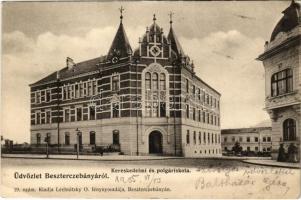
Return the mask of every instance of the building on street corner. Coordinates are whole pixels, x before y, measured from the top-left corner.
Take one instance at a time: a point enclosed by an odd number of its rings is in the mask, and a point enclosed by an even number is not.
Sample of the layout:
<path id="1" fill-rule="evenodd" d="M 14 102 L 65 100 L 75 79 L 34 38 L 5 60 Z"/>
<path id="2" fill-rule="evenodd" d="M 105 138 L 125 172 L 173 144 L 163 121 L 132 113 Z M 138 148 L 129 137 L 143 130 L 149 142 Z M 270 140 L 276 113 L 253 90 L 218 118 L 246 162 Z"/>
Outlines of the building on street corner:
<path id="1" fill-rule="evenodd" d="M 127 37 L 123 22 L 122 8 L 119 27 L 107 55 L 77 63 L 71 58 L 67 58 L 65 67 L 30 85 L 31 93 L 31 143 L 33 148 L 44 144 L 47 137 L 50 145 L 56 147 L 58 152 L 73 152 L 78 143 L 81 151 L 94 152 L 100 147 L 109 147 L 128 155 L 145 155 L 150 154 L 192 157 L 221 156 L 220 115 L 220 100 L 221 94 L 205 82 L 195 74 L 193 61 L 184 52 L 177 38 L 172 25 L 172 15 L 170 15 L 170 25 L 169 32 L 166 37 L 163 30 L 159 25 L 154 14 L 153 21 L 139 40 L 139 47 L 133 51 Z"/>
<path id="2" fill-rule="evenodd" d="M 283 146 L 287 159 L 291 153 L 298 154 L 297 158 L 300 159 L 300 140 L 301 112 L 300 108 L 301 102 L 301 74 L 300 67 L 301 47 L 300 43 L 301 39 L 301 28 L 300 24 L 301 20 L 300 3 L 296 2 L 293 0 L 288 7 L 282 12 L 283 16 L 275 27 L 271 35 L 270 41 L 265 43 L 265 49 L 263 53 L 259 55 L 258 60 L 262 61 L 265 69 L 265 91 L 266 97 L 265 104 L 265 108 L 272 120 L 272 158 L 277 159 L 280 146 Z"/>

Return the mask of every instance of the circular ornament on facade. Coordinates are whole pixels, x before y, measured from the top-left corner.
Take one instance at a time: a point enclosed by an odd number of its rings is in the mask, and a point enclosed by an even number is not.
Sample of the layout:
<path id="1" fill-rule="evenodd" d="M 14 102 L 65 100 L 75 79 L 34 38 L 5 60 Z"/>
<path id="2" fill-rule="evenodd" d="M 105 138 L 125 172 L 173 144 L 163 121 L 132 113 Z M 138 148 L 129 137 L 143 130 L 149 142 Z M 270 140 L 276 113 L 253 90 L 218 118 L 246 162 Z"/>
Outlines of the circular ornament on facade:
<path id="1" fill-rule="evenodd" d="M 113 64 L 117 63 L 119 60 L 119 58 L 115 56 L 115 58 L 114 56 L 111 60 Z"/>
<path id="2" fill-rule="evenodd" d="M 154 56 L 158 56 L 160 53 L 160 48 L 157 46 L 152 46 L 150 49 L 151 54 Z"/>

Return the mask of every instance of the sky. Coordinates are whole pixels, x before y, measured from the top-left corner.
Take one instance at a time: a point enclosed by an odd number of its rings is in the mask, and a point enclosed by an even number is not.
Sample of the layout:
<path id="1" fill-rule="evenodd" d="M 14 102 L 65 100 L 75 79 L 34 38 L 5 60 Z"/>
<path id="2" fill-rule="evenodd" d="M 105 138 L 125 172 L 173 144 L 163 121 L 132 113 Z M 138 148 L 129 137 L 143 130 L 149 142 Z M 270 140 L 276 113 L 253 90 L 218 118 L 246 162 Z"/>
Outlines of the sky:
<path id="1" fill-rule="evenodd" d="M 222 94 L 221 101 L 221 128 L 237 128 L 268 124 L 269 117 L 264 109 L 264 68 L 260 61 L 255 60 L 257 56 L 263 52 L 265 41 L 270 39 L 271 33 L 276 24 L 282 16 L 281 12 L 289 5 L 290 1 L 253 1 L 184 2 L 148 2 L 141 1 L 137 2 L 4 2 L 2 6 L 2 47 L 1 88 L 2 119 L 1 132 L 4 138 L 9 138 L 19 143 L 30 141 L 30 84 L 65 66 L 65 60 L 69 55 L 76 63 L 102 55 L 106 55 L 119 25 L 119 7 L 123 6 L 125 10 L 123 22 L 128 38 L 133 49 L 138 48 L 138 39 L 145 33 L 146 27 L 152 24 L 153 15 L 155 12 L 158 25 L 163 28 L 164 34 L 168 35 L 169 25 L 169 12 L 173 11 L 173 27 L 185 53 L 194 61 L 196 74 Z"/>

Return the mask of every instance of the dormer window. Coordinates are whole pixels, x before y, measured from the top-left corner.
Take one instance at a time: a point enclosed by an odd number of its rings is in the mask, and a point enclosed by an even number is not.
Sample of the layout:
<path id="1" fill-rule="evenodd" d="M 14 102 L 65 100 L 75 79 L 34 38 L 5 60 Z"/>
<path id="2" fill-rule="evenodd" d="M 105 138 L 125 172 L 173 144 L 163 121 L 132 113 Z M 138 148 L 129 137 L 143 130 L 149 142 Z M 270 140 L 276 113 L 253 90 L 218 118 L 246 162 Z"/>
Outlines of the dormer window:
<path id="1" fill-rule="evenodd" d="M 293 74 L 291 69 L 286 69 L 272 75 L 271 80 L 271 95 L 272 97 L 281 95 L 287 93 L 292 92 L 293 90 Z"/>

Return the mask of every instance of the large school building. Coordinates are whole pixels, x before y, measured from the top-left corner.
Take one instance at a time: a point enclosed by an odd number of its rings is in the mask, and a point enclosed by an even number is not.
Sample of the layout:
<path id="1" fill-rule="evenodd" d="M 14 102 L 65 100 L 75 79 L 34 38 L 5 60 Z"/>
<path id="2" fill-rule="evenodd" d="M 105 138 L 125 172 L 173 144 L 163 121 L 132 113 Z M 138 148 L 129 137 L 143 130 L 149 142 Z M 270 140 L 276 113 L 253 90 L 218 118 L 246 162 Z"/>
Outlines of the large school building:
<path id="1" fill-rule="evenodd" d="M 49 136 L 49 144 L 58 147 L 58 151 L 73 151 L 78 142 L 82 151 L 94 151 L 98 147 L 109 146 L 129 155 L 144 155 L 153 154 L 192 157 L 221 156 L 220 111 L 220 100 L 221 94 L 207 84 L 195 74 L 195 67 L 192 61 L 184 52 L 175 34 L 171 19 L 168 36 L 164 35 L 163 29 L 158 25 L 155 15 L 151 24 L 139 40 L 139 47 L 133 51 L 130 45 L 124 28 L 122 12 L 121 13 L 119 27 L 107 55 L 76 63 L 71 58 L 67 58 L 65 67 L 30 85 L 31 93 L 31 144 L 36 147 L 45 144 L 45 138 Z"/>

